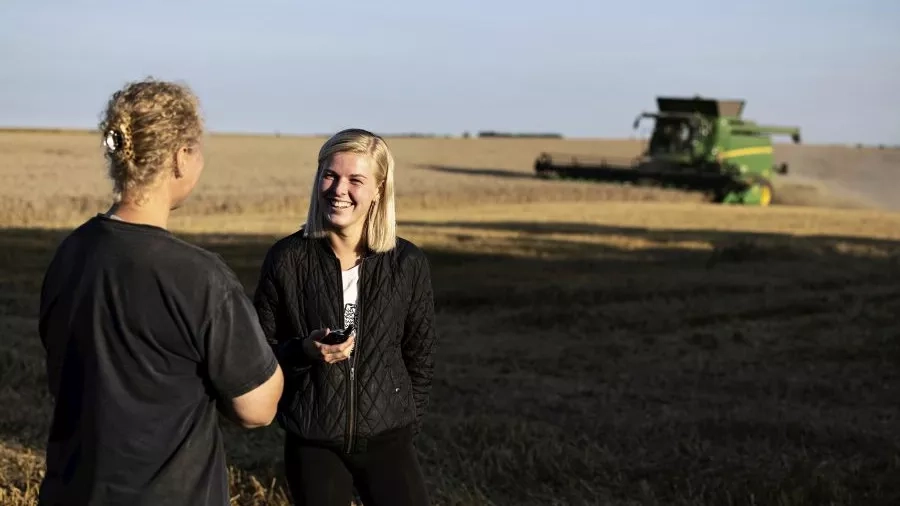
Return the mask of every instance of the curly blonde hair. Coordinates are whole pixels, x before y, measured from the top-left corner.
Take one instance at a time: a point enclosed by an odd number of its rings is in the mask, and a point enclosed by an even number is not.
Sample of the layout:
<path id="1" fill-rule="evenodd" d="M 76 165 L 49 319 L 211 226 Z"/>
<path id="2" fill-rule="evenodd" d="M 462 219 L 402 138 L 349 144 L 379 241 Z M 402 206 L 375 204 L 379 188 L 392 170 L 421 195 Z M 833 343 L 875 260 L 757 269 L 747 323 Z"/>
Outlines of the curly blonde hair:
<path id="1" fill-rule="evenodd" d="M 176 151 L 185 145 L 193 150 L 202 137 L 204 128 L 198 99 L 187 85 L 147 78 L 141 81 L 129 83 L 122 89 L 114 93 L 109 100 L 99 126 L 105 148 L 105 156 L 108 162 L 108 173 L 114 184 L 114 195 L 117 203 L 125 196 L 140 200 L 146 190 L 154 184 L 159 176 L 172 167 Z"/>
<path id="2" fill-rule="evenodd" d="M 333 156 L 342 152 L 368 155 L 374 163 L 376 183 L 379 187 L 380 198 L 372 206 L 366 218 L 366 225 L 364 229 L 364 239 L 368 248 L 374 252 L 386 252 L 396 247 L 396 221 L 394 179 L 394 159 L 385 141 L 382 137 L 363 129 L 349 128 L 335 134 L 322 145 L 318 157 L 318 168 L 313 182 L 306 223 L 304 225 L 304 235 L 308 237 L 324 237 L 326 230 L 323 214 L 317 196 L 323 172 L 329 165 Z"/>

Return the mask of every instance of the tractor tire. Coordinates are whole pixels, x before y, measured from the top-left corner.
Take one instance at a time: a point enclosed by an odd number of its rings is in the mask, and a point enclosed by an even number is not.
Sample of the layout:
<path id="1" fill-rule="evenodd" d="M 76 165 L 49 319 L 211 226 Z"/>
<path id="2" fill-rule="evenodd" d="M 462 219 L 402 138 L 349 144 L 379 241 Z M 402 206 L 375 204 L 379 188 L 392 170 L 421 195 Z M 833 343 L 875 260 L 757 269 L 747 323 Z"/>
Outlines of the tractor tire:
<path id="1" fill-rule="evenodd" d="M 759 200 L 758 205 L 762 207 L 769 207 L 774 200 L 774 188 L 769 180 L 762 180 L 755 185 L 758 190 L 759 194 Z"/>
<path id="2" fill-rule="evenodd" d="M 764 178 L 756 178 L 747 182 L 746 188 L 734 194 L 735 201 L 744 205 L 752 206 L 767 207 L 772 204 L 774 195 L 774 189 L 770 181 Z"/>

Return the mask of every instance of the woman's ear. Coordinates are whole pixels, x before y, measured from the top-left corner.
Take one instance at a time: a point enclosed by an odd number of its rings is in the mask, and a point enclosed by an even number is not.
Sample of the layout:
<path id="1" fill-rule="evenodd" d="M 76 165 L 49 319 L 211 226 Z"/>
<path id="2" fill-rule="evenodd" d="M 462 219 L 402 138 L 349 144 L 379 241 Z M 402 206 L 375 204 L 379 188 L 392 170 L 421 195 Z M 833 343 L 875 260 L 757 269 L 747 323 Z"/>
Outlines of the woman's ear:
<path id="1" fill-rule="evenodd" d="M 174 177 L 179 180 L 183 175 L 182 168 L 186 165 L 187 161 L 188 150 L 187 147 L 181 147 L 176 151 L 175 158 L 175 162 L 173 170 Z"/>

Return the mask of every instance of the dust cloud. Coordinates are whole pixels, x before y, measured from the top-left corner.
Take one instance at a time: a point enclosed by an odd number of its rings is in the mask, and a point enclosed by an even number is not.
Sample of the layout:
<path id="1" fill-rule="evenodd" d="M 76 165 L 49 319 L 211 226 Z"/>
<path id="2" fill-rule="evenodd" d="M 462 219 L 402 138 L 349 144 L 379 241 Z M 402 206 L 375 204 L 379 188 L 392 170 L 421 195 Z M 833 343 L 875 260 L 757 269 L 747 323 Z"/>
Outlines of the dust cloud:
<path id="1" fill-rule="evenodd" d="M 900 201 L 897 197 L 900 184 L 900 148 L 886 148 L 866 147 L 777 145 L 776 150 L 776 161 L 788 163 L 789 169 L 788 174 L 777 178 L 775 201 L 780 204 L 825 207 L 878 209 L 889 211 L 900 211 Z"/>

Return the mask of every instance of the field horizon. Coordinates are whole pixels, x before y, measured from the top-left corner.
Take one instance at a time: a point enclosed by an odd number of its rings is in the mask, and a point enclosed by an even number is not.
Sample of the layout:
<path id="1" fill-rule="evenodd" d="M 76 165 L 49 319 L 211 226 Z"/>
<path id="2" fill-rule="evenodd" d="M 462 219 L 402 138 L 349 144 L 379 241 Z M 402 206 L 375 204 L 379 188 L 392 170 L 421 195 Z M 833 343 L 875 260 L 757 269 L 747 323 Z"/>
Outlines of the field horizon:
<path id="1" fill-rule="evenodd" d="M 897 405 L 900 353 L 900 296 L 894 283 L 900 273 L 900 210 L 892 191 L 900 177 L 900 149 L 776 144 L 776 159 L 790 163 L 790 173 L 776 183 L 776 204 L 767 208 L 714 205 L 683 191 L 535 179 L 531 164 L 542 150 L 627 158 L 639 152 L 643 141 L 623 139 L 467 139 L 463 138 L 388 138 L 397 160 L 398 231 L 424 249 L 432 265 L 440 339 L 432 404 L 418 447 L 435 504 L 446 505 L 808 505 L 884 505 L 900 503 L 900 409 Z M 0 405 L 14 407 L 0 412 L 0 505 L 35 505 L 51 406 L 44 384 L 43 352 L 36 334 L 37 301 L 42 273 L 58 242 L 70 229 L 111 204 L 97 133 L 0 131 Z M 252 293 L 265 250 L 278 238 L 295 231 L 303 221 L 321 136 L 212 134 L 207 144 L 207 169 L 194 195 L 171 219 L 170 228 L 184 239 L 221 254 Z M 286 505 L 280 444 L 283 433 L 277 426 L 247 432 L 224 422 L 234 505 Z"/>
<path id="2" fill-rule="evenodd" d="M 528 140 L 552 137 L 515 137 L 517 132 L 508 132 L 508 136 L 501 132 L 489 129 L 471 129 L 458 132 L 399 131 L 378 133 L 386 138 L 393 139 L 451 139 L 472 140 L 481 138 L 486 140 L 523 139 Z M 95 136 L 99 135 L 99 131 L 94 128 L 48 126 L 22 126 L 8 125 L 0 127 L 0 134 L 82 135 Z M 325 139 L 334 132 L 312 132 L 256 131 L 208 130 L 206 135 L 210 137 L 232 137 L 261 138 L 272 137 Z M 889 145 L 882 143 L 863 142 L 847 140 L 845 141 L 819 142 L 810 142 L 804 141 L 802 145 L 813 147 L 835 147 L 853 149 L 900 149 L 900 145 Z M 615 142 L 626 141 L 630 142 L 635 141 L 644 142 L 646 138 L 636 135 L 606 136 L 589 136 L 565 135 L 558 133 L 558 140 L 567 141 L 608 141 Z M 772 143 L 777 146 L 793 145 L 793 143 L 775 138 Z M 487 137 L 478 137 L 478 132 L 497 132 L 501 135 Z"/>
<path id="3" fill-rule="evenodd" d="M 456 132 L 401 130 L 394 132 L 389 131 L 376 133 L 392 139 L 406 138 L 411 139 L 449 139 L 472 140 L 478 139 L 493 140 L 507 140 L 511 139 L 530 140 L 549 139 L 567 141 L 645 141 L 645 137 L 635 134 L 615 136 L 589 135 L 570 135 L 549 131 L 543 135 L 554 135 L 560 137 L 515 137 L 516 134 L 540 135 L 535 133 L 497 130 L 489 128 L 473 128 Z M 208 129 L 205 135 L 209 137 L 237 137 L 258 138 L 273 137 L 296 138 L 311 138 L 320 139 L 329 137 L 335 132 L 306 132 L 252 130 L 247 131 Z M 56 126 L 28 126 L 6 125 L 0 127 L 0 135 L 10 134 L 79 135 L 98 136 L 99 132 L 96 128 Z M 799 145 L 814 147 L 839 147 L 851 149 L 900 149 L 900 144 L 896 145 L 874 142 L 864 142 L 849 139 L 842 141 L 816 142 L 802 141 Z M 796 145 L 777 136 L 772 143 L 777 146 Z M 478 137 L 478 132 L 494 132 L 497 136 Z"/>

